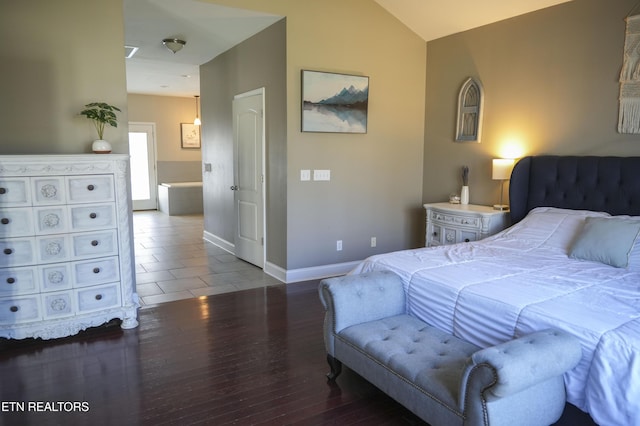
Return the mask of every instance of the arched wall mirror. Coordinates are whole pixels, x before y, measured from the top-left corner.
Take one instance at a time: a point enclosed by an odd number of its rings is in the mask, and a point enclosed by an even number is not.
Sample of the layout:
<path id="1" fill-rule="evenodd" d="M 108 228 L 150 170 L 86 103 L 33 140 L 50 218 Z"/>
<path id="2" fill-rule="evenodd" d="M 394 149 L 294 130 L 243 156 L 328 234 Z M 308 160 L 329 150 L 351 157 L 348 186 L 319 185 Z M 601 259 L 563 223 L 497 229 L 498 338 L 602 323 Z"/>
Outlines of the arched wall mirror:
<path id="1" fill-rule="evenodd" d="M 459 142 L 480 142 L 481 129 L 482 125 L 482 115 L 484 96 L 482 85 L 477 81 L 470 77 L 464 82 L 459 93 L 458 102 L 457 118 L 456 135 L 455 140 Z"/>

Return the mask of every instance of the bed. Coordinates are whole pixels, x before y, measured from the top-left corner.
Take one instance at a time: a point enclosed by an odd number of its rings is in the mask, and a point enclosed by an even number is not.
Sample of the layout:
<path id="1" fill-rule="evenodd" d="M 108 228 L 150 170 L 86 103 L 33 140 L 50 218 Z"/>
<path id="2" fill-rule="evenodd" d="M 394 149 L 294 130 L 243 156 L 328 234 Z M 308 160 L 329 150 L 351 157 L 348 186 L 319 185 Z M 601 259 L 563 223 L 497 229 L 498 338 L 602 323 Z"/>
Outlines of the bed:
<path id="1" fill-rule="evenodd" d="M 565 375 L 568 401 L 590 415 L 600 425 L 640 425 L 640 242 L 638 236 L 640 220 L 640 157 L 535 156 L 522 158 L 514 167 L 510 188 L 512 226 L 489 238 L 475 242 L 402 251 L 372 256 L 359 264 L 351 273 L 385 270 L 393 271 L 402 278 L 407 296 L 407 307 L 410 313 L 438 328 L 477 345 L 486 347 L 545 328 L 554 327 L 568 331 L 580 340 L 584 354 L 577 367 Z"/>

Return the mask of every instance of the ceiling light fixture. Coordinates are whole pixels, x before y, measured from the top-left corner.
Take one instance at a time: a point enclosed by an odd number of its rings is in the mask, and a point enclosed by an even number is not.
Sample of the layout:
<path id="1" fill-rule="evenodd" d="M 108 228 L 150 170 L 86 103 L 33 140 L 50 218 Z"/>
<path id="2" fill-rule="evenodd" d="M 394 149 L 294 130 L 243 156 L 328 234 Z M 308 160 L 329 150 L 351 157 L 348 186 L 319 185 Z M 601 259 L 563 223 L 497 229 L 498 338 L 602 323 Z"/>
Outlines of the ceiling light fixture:
<path id="1" fill-rule="evenodd" d="M 180 39 L 174 38 L 167 38 L 162 40 L 162 42 L 165 46 L 166 47 L 175 54 L 179 51 L 186 45 L 186 41 Z"/>
<path id="2" fill-rule="evenodd" d="M 199 126 L 201 125 L 201 121 L 199 117 L 199 111 L 198 102 L 199 96 L 197 95 L 195 95 L 196 105 L 196 116 L 194 120 L 194 125 Z"/>

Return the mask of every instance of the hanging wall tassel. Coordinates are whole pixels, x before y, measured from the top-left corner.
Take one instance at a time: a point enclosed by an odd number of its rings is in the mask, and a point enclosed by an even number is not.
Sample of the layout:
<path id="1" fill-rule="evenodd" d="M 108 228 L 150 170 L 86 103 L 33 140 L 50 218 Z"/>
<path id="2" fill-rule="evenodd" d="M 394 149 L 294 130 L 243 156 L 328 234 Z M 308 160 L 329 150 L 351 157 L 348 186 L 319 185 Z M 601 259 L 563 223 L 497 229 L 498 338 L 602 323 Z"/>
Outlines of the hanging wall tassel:
<path id="1" fill-rule="evenodd" d="M 640 14 L 626 17 L 626 29 L 624 50 L 623 65 L 620 76 L 619 114 L 618 125 L 618 132 L 635 134 L 640 133 Z"/>

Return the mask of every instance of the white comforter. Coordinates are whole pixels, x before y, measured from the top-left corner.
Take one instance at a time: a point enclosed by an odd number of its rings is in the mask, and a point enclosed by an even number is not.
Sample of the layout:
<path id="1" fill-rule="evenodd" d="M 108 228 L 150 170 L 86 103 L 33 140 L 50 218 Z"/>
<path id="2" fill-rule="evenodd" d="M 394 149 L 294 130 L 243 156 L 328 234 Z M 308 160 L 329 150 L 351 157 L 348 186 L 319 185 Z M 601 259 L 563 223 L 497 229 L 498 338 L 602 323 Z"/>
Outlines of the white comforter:
<path id="1" fill-rule="evenodd" d="M 586 216 L 609 216 L 603 213 L 543 208 L 534 209 L 522 222 L 494 236 L 479 242 L 403 251 L 373 256 L 362 262 L 352 273 L 389 269 L 402 277 L 408 296 L 407 300 L 409 312 L 430 324 L 475 344 L 485 347 L 544 328 L 553 327 L 568 331 L 580 339 L 583 349 L 583 358 L 577 367 L 565 375 L 568 401 L 587 412 L 601 425 L 640 425 L 640 243 L 636 242 L 629 268 L 617 268 L 600 263 L 570 259 L 567 254 L 576 235 L 582 228 Z"/>

